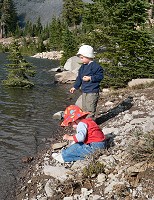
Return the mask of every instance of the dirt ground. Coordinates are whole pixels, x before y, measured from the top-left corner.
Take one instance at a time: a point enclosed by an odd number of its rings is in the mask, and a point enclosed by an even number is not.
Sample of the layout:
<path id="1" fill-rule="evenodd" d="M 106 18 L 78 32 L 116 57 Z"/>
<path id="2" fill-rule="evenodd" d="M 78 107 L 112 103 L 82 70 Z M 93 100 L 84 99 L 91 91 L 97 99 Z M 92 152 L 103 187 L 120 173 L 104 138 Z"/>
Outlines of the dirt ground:
<path id="1" fill-rule="evenodd" d="M 123 89 L 115 91 L 109 94 L 103 95 L 101 93 L 97 108 L 97 115 L 96 120 L 101 128 L 109 121 L 115 117 L 121 112 L 122 112 L 127 108 L 124 105 L 131 101 L 131 99 L 135 97 L 137 93 L 143 95 L 143 94 L 149 99 L 154 100 L 154 86 L 149 88 L 141 89 Z M 36 173 L 37 169 L 36 170 L 36 166 L 41 166 L 44 161 L 44 154 L 50 153 L 50 149 L 44 149 L 33 160 L 27 161 L 29 163 L 27 168 L 19 174 L 16 195 L 17 200 L 29 200 L 28 197 L 33 196 L 37 193 L 37 185 L 39 181 L 42 185 L 41 187 L 44 188 L 45 184 L 42 180 L 50 178 L 44 175 L 45 174 L 40 174 L 40 176 L 35 176 L 35 178 L 32 178 L 32 174 Z M 62 184 L 57 181 L 57 188 L 61 188 L 61 192 L 55 194 L 50 200 L 56 200 L 62 199 L 66 196 L 69 196 L 76 193 L 77 195 L 83 186 L 89 189 L 93 189 L 95 195 L 99 192 L 99 186 L 96 190 L 94 187 L 95 177 L 91 178 L 83 178 L 73 181 L 75 180 L 70 180 Z M 149 194 L 153 195 L 154 179 L 154 171 L 153 166 L 147 170 L 141 173 L 136 173 L 126 179 L 130 182 L 133 188 L 140 184 L 144 184 L 145 186 L 144 190 L 147 190 Z M 121 195 L 121 200 L 130 200 L 133 199 L 126 194 L 128 193 L 127 189 L 117 185 L 116 191 Z M 104 106 L 107 101 L 114 102 L 115 107 L 108 110 L 108 106 Z M 67 128 L 59 128 L 59 134 L 63 129 L 63 134 L 71 130 Z M 132 106 L 128 110 L 137 110 L 137 107 Z M 26 183 L 31 179 L 31 185 Z M 122 105 L 120 110 L 116 109 L 120 106 L 118 105 Z M 60 142 L 61 138 L 61 134 L 58 139 Z M 139 200 L 146 200 L 144 198 Z M 103 184 L 101 188 L 102 191 Z M 27 195 L 27 199 L 26 198 Z"/>

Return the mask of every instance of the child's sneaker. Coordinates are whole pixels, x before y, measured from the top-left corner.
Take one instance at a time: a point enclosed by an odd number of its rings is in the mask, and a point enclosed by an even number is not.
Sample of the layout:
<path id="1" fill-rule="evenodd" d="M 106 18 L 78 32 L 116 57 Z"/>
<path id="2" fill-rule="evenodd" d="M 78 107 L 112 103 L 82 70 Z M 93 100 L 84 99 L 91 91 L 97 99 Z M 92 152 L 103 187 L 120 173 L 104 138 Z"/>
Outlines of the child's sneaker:
<path id="1" fill-rule="evenodd" d="M 62 157 L 62 154 L 60 153 L 52 153 L 52 157 L 56 160 L 61 163 L 64 163 L 64 161 Z"/>

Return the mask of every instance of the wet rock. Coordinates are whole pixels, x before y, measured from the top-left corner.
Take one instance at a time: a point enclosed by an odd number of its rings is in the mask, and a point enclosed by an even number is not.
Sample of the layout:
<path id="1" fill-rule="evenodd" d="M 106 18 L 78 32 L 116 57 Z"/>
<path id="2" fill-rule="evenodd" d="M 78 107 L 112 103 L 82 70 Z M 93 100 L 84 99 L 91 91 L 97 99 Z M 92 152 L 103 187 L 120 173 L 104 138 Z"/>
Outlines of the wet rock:
<path id="1" fill-rule="evenodd" d="M 55 82 L 64 83 L 72 83 L 76 80 L 77 74 L 74 73 L 70 71 L 63 71 L 63 72 L 55 74 Z"/>
<path id="2" fill-rule="evenodd" d="M 64 111 L 60 111 L 58 112 L 53 115 L 53 119 L 63 120 L 61 119 L 63 119 Z"/>
<path id="3" fill-rule="evenodd" d="M 52 145 L 51 146 L 53 150 L 60 149 L 68 144 L 67 142 L 64 142 L 60 143 L 56 143 Z"/>
<path id="4" fill-rule="evenodd" d="M 33 161 L 34 159 L 34 157 L 23 156 L 25 157 L 22 158 L 22 162 L 25 163 L 29 163 Z"/>

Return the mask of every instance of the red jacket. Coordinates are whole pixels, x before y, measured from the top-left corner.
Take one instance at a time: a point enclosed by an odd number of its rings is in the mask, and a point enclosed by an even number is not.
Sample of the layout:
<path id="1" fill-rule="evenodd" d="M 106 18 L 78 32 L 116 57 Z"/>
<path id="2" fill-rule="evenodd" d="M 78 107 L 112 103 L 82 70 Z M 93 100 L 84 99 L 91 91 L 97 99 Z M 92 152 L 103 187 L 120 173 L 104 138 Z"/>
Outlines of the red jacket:
<path id="1" fill-rule="evenodd" d="M 85 140 L 84 143 L 87 144 L 94 142 L 100 142 L 105 140 L 105 138 L 104 134 L 98 125 L 90 118 L 87 118 L 80 121 L 84 123 L 87 125 L 87 135 Z M 78 142 L 75 136 L 75 134 L 73 137 L 75 142 Z"/>

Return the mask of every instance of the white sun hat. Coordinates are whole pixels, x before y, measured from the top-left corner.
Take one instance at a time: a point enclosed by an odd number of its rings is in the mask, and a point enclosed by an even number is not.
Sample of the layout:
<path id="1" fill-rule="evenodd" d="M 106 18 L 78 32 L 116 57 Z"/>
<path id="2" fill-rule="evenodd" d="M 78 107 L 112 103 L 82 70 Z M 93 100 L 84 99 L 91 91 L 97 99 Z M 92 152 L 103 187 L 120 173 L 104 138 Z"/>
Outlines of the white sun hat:
<path id="1" fill-rule="evenodd" d="M 94 57 L 94 52 L 93 47 L 92 47 L 89 45 L 82 45 L 79 49 L 79 50 L 77 54 L 77 56 L 81 56 L 80 55 L 90 58 L 94 58 L 95 56 Z"/>

